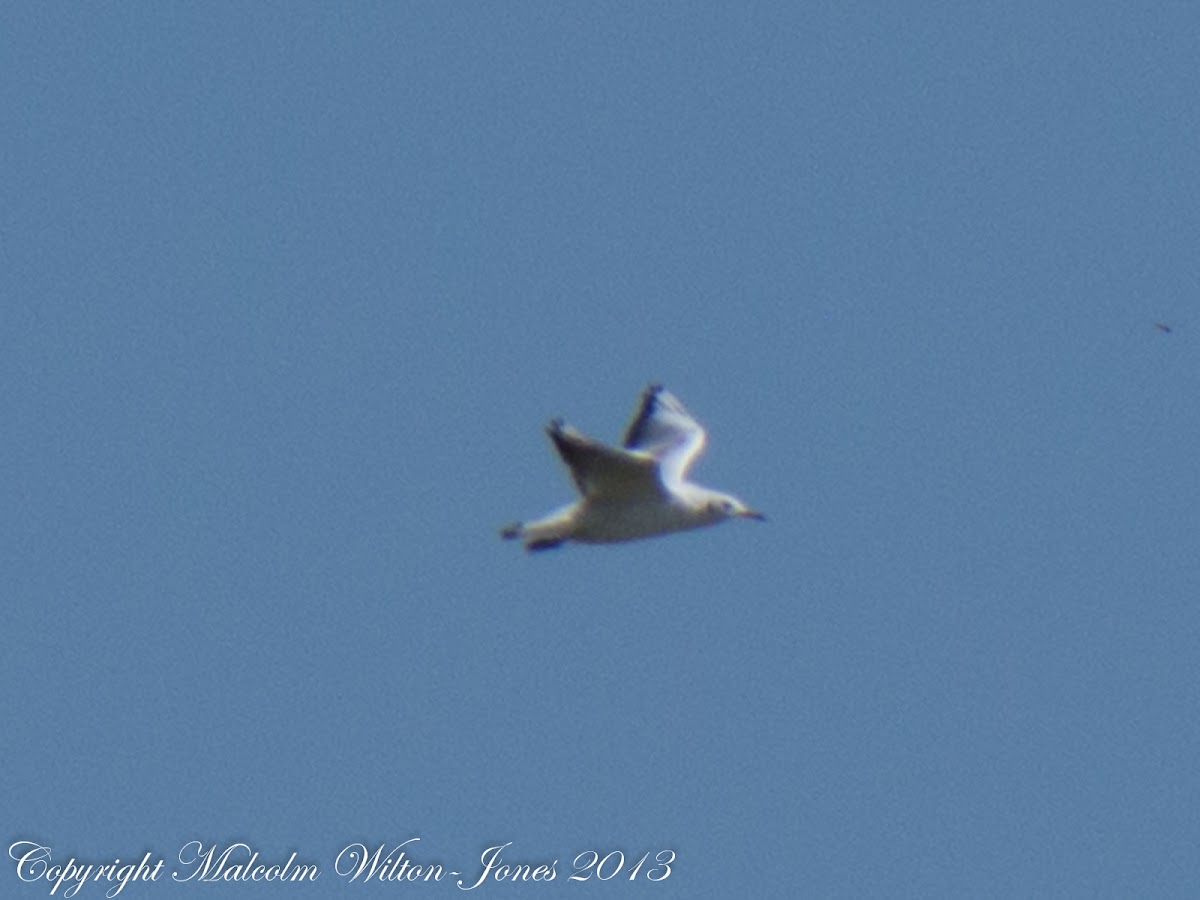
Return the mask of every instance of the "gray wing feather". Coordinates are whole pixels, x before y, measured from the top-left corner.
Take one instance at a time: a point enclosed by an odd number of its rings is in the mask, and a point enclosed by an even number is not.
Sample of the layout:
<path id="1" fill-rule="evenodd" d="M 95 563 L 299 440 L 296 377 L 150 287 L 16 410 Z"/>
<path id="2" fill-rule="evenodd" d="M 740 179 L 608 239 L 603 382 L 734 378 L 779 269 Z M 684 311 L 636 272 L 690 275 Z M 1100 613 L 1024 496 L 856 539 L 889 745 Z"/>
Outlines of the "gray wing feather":
<path id="1" fill-rule="evenodd" d="M 701 452 L 706 440 L 705 431 L 675 396 L 659 385 L 651 385 L 643 392 L 640 407 L 625 434 L 623 445 L 627 450 L 643 452 L 655 458 L 659 463 L 663 478 L 677 483 L 682 481 L 687 470 Z"/>
<path id="2" fill-rule="evenodd" d="M 611 499 L 659 490 L 656 460 L 647 454 L 611 447 L 584 435 L 558 420 L 553 420 L 547 428 L 547 432 L 561 457 L 569 468 L 572 478 L 581 494 L 589 498 Z"/>

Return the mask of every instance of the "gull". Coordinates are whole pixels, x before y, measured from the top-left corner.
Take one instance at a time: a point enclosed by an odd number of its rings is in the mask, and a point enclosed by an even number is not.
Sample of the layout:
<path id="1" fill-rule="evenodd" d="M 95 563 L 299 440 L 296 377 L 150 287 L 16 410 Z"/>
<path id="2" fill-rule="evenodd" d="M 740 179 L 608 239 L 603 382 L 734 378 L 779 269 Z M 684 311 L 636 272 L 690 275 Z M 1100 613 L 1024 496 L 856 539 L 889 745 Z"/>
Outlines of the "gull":
<path id="1" fill-rule="evenodd" d="M 581 496 L 579 500 L 533 522 L 509 524 L 499 532 L 504 539 L 522 539 L 528 552 L 554 548 L 569 540 L 585 543 L 611 543 L 628 541 L 715 524 L 731 518 L 766 519 L 736 497 L 686 481 L 687 471 L 704 449 L 706 433 L 676 397 L 659 385 L 651 385 L 643 392 L 638 411 L 628 427 L 620 448 L 601 443 L 554 418 L 547 427 L 548 435 L 566 465 Z"/>

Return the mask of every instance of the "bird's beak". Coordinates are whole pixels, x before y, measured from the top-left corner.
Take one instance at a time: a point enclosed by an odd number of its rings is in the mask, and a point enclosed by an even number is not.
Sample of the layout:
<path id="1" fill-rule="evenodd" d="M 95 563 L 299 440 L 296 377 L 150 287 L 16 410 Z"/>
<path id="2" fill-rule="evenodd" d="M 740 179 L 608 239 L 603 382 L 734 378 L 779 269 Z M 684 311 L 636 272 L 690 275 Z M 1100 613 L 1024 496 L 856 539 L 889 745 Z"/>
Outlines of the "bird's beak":
<path id="1" fill-rule="evenodd" d="M 751 519 L 758 521 L 766 521 L 766 516 L 759 512 L 748 509 L 738 514 L 741 517 Z"/>

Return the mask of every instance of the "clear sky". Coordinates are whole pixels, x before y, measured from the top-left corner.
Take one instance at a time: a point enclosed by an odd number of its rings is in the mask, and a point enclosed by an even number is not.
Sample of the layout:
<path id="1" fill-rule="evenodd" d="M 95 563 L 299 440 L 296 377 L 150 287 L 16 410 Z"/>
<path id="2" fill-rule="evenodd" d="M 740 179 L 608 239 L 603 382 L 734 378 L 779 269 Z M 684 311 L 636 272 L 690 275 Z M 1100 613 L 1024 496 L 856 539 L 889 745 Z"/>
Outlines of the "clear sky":
<path id="1" fill-rule="evenodd" d="M 8 4 L 0 16 L 0 367 L 3 626 L 0 695 L 3 894 L 47 897 L 48 884 L 22 884 L 6 848 L 20 840 L 51 846 L 54 862 L 176 857 L 187 842 L 251 844 L 265 862 L 312 861 L 322 873 L 315 885 L 242 884 L 202 889 L 228 897 L 458 896 L 454 883 L 344 887 L 334 868 L 343 847 L 408 844 L 411 859 L 475 877 L 485 849 L 509 841 L 506 863 L 557 863 L 553 885 L 485 885 L 476 897 L 1195 897 L 1200 890 L 1200 64 L 1200 11 L 1187 3 L 1039 3 Z M 551 415 L 615 441 L 649 381 L 665 383 L 710 430 L 696 480 L 736 493 L 770 517 L 629 545 L 525 554 L 495 529 L 569 501 L 573 491 L 541 428 Z M 568 883 L 573 857 L 624 853 L 625 870 L 609 883 Z M 166 876 L 123 897 L 193 896 Z M 660 850 L 676 854 L 665 882 L 645 877 Z"/>

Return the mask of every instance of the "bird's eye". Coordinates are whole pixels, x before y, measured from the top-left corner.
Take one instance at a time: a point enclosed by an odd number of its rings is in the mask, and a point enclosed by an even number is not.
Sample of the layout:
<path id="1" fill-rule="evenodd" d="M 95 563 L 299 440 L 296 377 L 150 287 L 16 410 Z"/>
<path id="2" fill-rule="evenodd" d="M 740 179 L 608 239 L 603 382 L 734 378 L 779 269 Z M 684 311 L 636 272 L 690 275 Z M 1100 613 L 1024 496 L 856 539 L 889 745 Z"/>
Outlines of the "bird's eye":
<path id="1" fill-rule="evenodd" d="M 732 501 L 725 500 L 721 502 L 721 508 L 724 513 L 728 514 L 733 512 L 734 508 Z"/>

